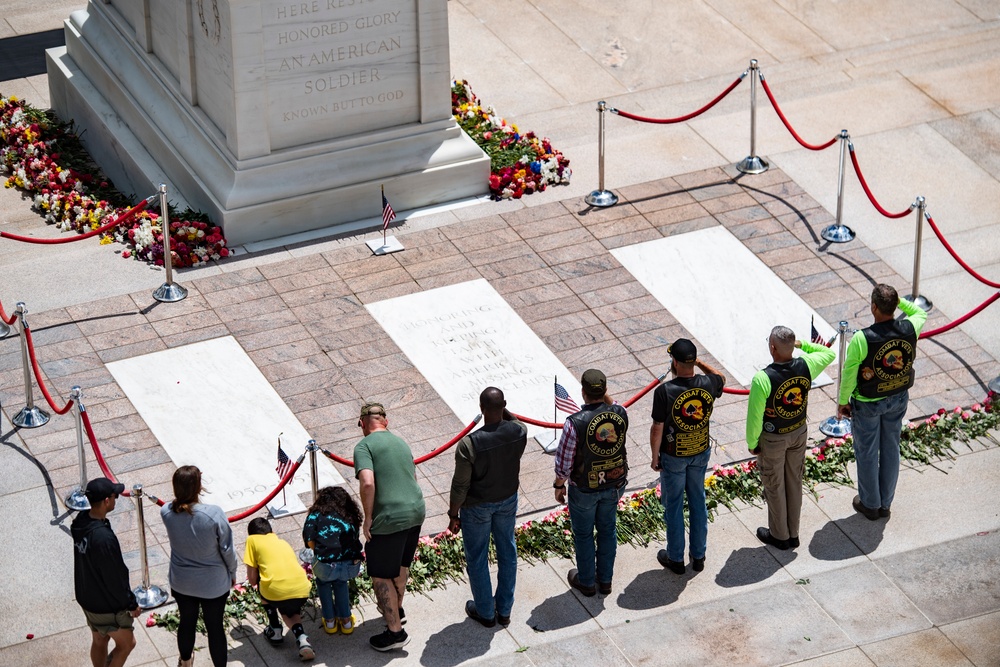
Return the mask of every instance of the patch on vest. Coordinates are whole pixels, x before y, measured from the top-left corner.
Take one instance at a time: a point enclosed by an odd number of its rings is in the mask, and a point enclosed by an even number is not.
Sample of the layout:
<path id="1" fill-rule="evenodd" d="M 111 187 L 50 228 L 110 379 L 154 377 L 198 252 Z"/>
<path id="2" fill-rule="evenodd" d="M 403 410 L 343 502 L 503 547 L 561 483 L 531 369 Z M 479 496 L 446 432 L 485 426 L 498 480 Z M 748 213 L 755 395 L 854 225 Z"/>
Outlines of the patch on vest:
<path id="1" fill-rule="evenodd" d="M 796 418 L 804 412 L 807 406 L 809 385 L 809 381 L 801 376 L 797 376 L 785 381 L 774 394 L 773 409 L 775 416 L 784 420 L 791 420 Z"/>
<path id="2" fill-rule="evenodd" d="M 708 421 L 712 412 L 714 399 L 708 391 L 702 388 L 691 388 L 681 393 L 674 402 L 671 413 L 673 425 L 680 433 L 675 437 L 676 456 L 689 456 L 700 453 L 708 447 Z"/>
<path id="3" fill-rule="evenodd" d="M 878 380 L 877 391 L 882 394 L 909 384 L 909 375 L 915 356 L 914 348 L 908 340 L 896 338 L 885 343 L 873 355 L 871 365 L 862 369 L 861 376 L 865 381 Z"/>

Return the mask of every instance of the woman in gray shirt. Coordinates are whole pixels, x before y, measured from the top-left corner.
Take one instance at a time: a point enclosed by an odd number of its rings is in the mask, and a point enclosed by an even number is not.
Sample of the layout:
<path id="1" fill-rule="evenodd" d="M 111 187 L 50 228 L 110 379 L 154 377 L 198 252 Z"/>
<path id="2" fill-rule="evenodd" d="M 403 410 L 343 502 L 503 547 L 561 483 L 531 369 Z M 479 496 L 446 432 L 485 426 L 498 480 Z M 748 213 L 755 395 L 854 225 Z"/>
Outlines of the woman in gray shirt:
<path id="1" fill-rule="evenodd" d="M 227 642 L 223 621 L 224 608 L 231 588 L 235 583 L 237 563 L 233 547 L 232 533 L 225 514 L 220 507 L 199 502 L 202 489 L 200 470 L 195 466 L 182 466 L 175 471 L 172 480 L 175 499 L 161 509 L 161 516 L 167 530 L 171 551 L 169 573 L 170 589 L 177 603 L 180 616 L 177 639 L 181 667 L 191 667 L 199 608 L 202 612 L 207 631 L 209 650 L 214 667 L 224 667 L 227 662 Z"/>

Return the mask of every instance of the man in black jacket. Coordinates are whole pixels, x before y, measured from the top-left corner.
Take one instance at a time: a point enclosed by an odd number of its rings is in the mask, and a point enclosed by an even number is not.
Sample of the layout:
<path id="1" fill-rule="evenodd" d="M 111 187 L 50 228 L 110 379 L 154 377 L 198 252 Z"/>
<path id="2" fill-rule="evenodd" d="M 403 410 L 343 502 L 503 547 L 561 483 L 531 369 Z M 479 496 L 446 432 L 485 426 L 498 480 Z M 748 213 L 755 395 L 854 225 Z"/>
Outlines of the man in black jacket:
<path id="1" fill-rule="evenodd" d="M 92 631 L 91 661 L 94 667 L 122 667 L 136 644 L 133 632 L 133 620 L 141 612 L 130 586 L 128 570 L 123 560 L 120 544 L 105 516 L 115 509 L 117 497 L 124 491 L 124 486 L 102 477 L 89 481 L 85 491 L 92 509 L 77 515 L 71 526 L 74 548 L 75 594 Z M 108 648 L 111 638 L 116 645 L 109 653 Z"/>

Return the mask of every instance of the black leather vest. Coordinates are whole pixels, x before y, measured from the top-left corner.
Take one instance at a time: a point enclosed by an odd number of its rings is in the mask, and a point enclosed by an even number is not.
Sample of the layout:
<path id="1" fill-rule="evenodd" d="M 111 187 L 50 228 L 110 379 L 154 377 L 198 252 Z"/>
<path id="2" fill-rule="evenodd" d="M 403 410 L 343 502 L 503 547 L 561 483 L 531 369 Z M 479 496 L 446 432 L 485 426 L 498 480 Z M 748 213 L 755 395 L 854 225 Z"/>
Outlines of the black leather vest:
<path id="1" fill-rule="evenodd" d="M 867 342 L 868 352 L 858 369 L 857 386 L 858 394 L 866 398 L 882 398 L 903 392 L 913 385 L 915 376 L 913 366 L 916 352 L 917 334 L 910 320 L 903 319 L 877 323 L 863 330 Z"/>
<path id="2" fill-rule="evenodd" d="M 584 409 L 568 418 L 576 429 L 577 443 L 572 469 L 571 478 L 578 489 L 585 491 L 597 491 L 625 485 L 628 468 L 626 442 L 628 419 L 626 409 L 618 405 L 600 404 L 584 405 Z"/>
<path id="3" fill-rule="evenodd" d="M 507 498 L 517 492 L 519 483 L 520 460 L 526 445 L 526 438 L 524 430 L 513 422 L 504 420 L 497 423 L 495 428 L 487 426 L 472 433 L 470 438 L 475 454 L 471 483 L 467 496 L 466 504 L 471 505 L 487 502 L 498 502 Z"/>
<path id="4" fill-rule="evenodd" d="M 709 426 L 715 398 L 710 391 L 711 381 L 706 375 L 695 375 L 688 387 L 671 380 L 661 385 L 665 391 L 669 415 L 665 424 L 663 440 L 661 442 L 661 451 L 671 456 L 685 457 L 700 454 L 710 447 Z"/>
<path id="5" fill-rule="evenodd" d="M 766 401 L 763 422 L 763 431 L 776 434 L 785 434 L 797 430 L 805 425 L 809 390 L 812 385 L 808 365 L 799 357 L 787 362 L 769 364 L 764 370 L 770 380 L 771 392 Z"/>

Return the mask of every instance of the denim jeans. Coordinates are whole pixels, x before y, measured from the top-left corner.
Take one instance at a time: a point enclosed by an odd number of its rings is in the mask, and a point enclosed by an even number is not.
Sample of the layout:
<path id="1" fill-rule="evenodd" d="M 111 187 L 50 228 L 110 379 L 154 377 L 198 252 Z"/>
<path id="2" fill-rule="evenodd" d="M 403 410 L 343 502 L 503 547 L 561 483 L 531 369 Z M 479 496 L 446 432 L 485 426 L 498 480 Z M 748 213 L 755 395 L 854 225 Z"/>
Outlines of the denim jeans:
<path id="1" fill-rule="evenodd" d="M 349 581 L 358 575 L 360 571 L 360 563 L 356 564 L 350 561 L 329 563 L 314 561 L 313 568 L 317 584 L 317 589 L 321 604 L 323 618 L 328 621 L 337 618 L 349 618 L 351 614 L 349 587 Z"/>
<path id="2" fill-rule="evenodd" d="M 900 443 L 902 423 L 908 404 L 908 390 L 875 402 L 851 401 L 853 443 L 857 464 L 858 481 L 857 486 L 861 503 L 871 509 L 890 508 L 893 500 L 900 466 Z"/>
<path id="3" fill-rule="evenodd" d="M 618 502 L 624 492 L 624 483 L 620 487 L 591 492 L 585 492 L 570 484 L 568 491 L 568 506 L 574 541 L 579 583 L 584 586 L 594 586 L 595 582 L 604 583 L 612 583 L 617 546 L 617 533 L 616 526 Z M 595 550 L 595 527 L 597 533 Z"/>
<path id="4" fill-rule="evenodd" d="M 707 466 L 711 455 L 710 448 L 700 454 L 688 457 L 674 457 L 661 452 L 660 465 L 661 502 L 664 507 L 664 519 L 666 526 L 667 548 L 668 558 L 673 561 L 683 562 L 685 545 L 684 525 L 684 498 L 686 493 L 689 510 L 690 538 L 690 555 L 692 559 L 704 558 L 707 546 L 708 516 L 704 483 Z"/>
<path id="5" fill-rule="evenodd" d="M 515 493 L 506 499 L 496 502 L 481 503 L 471 507 L 463 507 L 460 511 L 461 526 L 469 580 L 477 613 L 484 618 L 493 618 L 495 613 L 502 616 L 510 616 L 513 604 L 517 569 L 517 551 L 514 533 L 519 494 Z M 496 594 L 494 598 L 488 563 L 489 544 L 491 534 L 495 545 L 498 569 Z"/>

